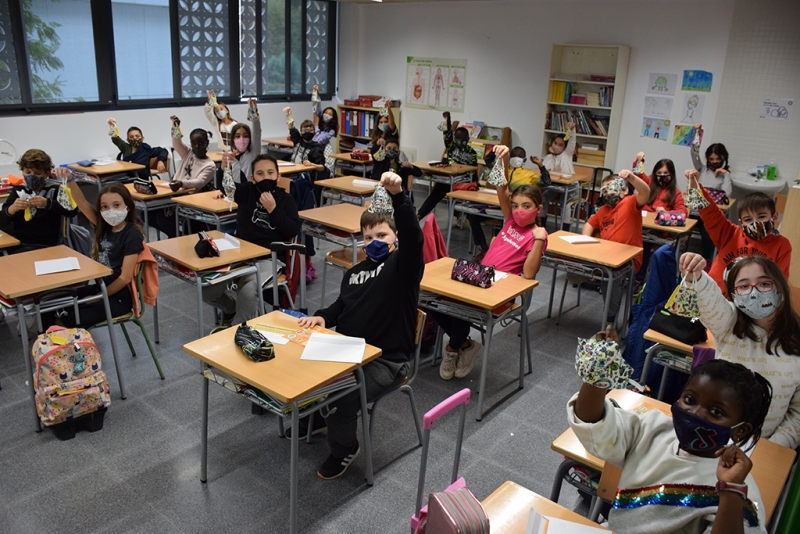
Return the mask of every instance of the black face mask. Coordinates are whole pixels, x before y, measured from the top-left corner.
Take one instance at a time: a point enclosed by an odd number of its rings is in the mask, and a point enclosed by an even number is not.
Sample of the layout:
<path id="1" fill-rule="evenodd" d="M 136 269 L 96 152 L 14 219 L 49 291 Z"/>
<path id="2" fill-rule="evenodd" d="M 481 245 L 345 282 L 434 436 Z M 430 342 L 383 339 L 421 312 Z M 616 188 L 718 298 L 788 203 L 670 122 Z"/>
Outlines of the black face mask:
<path id="1" fill-rule="evenodd" d="M 254 183 L 254 185 L 259 192 L 260 193 L 268 192 L 270 193 L 274 191 L 277 187 L 277 180 L 265 179 Z"/>
<path id="2" fill-rule="evenodd" d="M 301 134 L 301 138 L 306 141 L 310 141 L 312 140 L 314 136 L 314 132 L 305 132 Z"/>
<path id="3" fill-rule="evenodd" d="M 192 151 L 194 155 L 198 158 L 202 159 L 206 157 L 207 151 L 207 147 L 192 147 Z"/>

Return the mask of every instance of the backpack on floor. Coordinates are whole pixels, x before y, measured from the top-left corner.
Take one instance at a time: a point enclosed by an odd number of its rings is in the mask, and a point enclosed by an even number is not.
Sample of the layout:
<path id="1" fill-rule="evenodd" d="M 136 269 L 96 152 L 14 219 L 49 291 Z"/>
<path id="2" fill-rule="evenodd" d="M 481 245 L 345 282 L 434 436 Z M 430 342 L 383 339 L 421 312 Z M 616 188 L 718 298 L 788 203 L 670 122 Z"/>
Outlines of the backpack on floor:
<path id="1" fill-rule="evenodd" d="M 69 329 L 58 326 L 52 326 L 45 333 L 38 336 L 33 345 L 32 354 L 35 366 L 34 383 L 36 393 L 35 398 L 37 411 L 44 426 L 52 426 L 107 407 L 110 403 L 110 395 L 106 376 L 101 369 L 101 360 L 99 351 L 88 331 L 81 328 Z"/>

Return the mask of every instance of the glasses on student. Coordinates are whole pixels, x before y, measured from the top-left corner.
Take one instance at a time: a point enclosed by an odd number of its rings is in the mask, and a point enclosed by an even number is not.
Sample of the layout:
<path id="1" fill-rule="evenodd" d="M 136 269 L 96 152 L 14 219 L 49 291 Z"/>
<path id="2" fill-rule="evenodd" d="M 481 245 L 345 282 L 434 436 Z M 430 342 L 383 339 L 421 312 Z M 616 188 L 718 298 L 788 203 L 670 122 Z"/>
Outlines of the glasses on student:
<path id="1" fill-rule="evenodd" d="M 765 281 L 759 283 L 755 285 L 747 285 L 735 286 L 734 291 L 737 295 L 742 296 L 750 295 L 755 287 L 758 292 L 765 293 L 774 290 L 775 285 L 773 281 Z"/>

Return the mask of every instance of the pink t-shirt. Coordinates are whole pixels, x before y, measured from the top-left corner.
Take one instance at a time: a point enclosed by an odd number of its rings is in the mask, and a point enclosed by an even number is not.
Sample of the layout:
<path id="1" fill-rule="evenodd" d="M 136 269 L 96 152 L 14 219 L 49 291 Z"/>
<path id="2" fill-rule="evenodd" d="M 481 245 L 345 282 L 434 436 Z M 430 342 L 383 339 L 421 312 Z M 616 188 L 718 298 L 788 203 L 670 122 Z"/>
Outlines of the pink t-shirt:
<path id="1" fill-rule="evenodd" d="M 516 275 L 522 274 L 525 261 L 535 242 L 532 227 L 522 227 L 516 224 L 513 219 L 508 219 L 500 232 L 492 243 L 481 262 L 485 266 L 494 266 L 496 270 Z M 542 253 L 546 252 L 547 244 L 547 238 L 545 238 Z"/>

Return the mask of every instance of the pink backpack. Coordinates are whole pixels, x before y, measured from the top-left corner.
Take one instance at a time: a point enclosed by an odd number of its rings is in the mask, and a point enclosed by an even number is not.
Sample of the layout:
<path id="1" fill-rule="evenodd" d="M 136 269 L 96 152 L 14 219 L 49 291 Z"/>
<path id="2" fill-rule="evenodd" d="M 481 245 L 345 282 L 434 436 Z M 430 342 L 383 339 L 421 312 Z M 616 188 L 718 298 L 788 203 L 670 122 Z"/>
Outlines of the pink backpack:
<path id="1" fill-rule="evenodd" d="M 51 426 L 98 410 L 110 405 L 110 395 L 106 376 L 101 369 L 101 360 L 99 351 L 88 331 L 81 328 L 69 329 L 58 326 L 52 326 L 45 333 L 38 336 L 33 345 L 32 354 L 36 368 L 34 376 L 35 396 L 37 411 L 44 426 Z"/>

